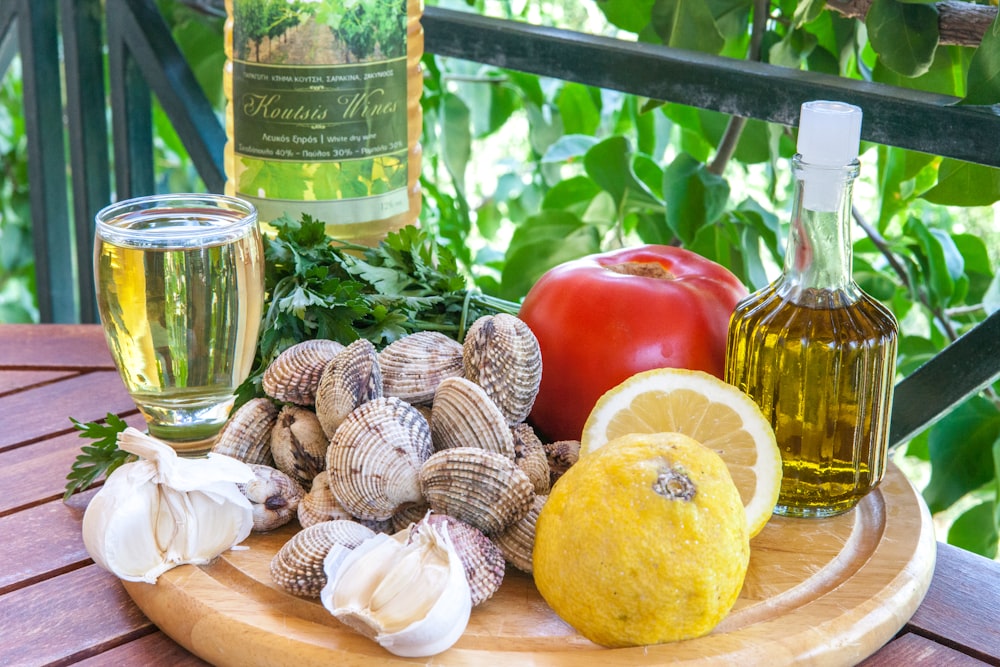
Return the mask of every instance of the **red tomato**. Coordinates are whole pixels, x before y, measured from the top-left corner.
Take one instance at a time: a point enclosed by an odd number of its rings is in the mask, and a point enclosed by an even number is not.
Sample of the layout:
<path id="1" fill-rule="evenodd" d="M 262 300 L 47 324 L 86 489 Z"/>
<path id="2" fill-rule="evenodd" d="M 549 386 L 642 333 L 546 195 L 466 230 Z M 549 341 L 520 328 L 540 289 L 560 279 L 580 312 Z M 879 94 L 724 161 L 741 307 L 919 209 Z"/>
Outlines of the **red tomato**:
<path id="1" fill-rule="evenodd" d="M 592 255 L 558 265 L 543 275 L 526 295 L 518 316 L 532 329 L 540 344 L 543 366 L 541 387 L 528 420 L 548 440 L 579 439 L 590 411 L 602 394 L 636 373 L 654 368 L 671 367 L 702 370 L 723 378 L 728 320 L 737 302 L 747 295 L 747 289 L 727 268 L 692 252 L 671 246 L 648 245 Z"/>

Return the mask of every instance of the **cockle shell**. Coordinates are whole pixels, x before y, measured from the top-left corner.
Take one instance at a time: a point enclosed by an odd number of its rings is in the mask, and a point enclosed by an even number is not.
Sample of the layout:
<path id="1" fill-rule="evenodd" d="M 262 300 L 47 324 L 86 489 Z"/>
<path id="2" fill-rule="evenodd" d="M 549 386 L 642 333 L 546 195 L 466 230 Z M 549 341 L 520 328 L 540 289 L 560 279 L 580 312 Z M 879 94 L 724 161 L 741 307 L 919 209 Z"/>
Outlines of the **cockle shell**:
<path id="1" fill-rule="evenodd" d="M 273 466 L 273 459 L 270 448 L 271 431 L 278 415 L 278 407 L 269 398 L 255 398 L 246 402 L 233 413 L 220 432 L 212 448 L 212 452 L 226 455 L 249 464 L 259 464 Z"/>
<path id="2" fill-rule="evenodd" d="M 425 501 L 416 504 L 405 506 L 391 518 L 391 528 L 389 532 L 395 533 L 407 528 L 407 527 L 424 519 L 431 510 L 429 505 Z"/>
<path id="3" fill-rule="evenodd" d="M 473 606 L 477 606 L 491 597 L 499 589 L 504 577 L 506 560 L 499 547 L 478 529 L 451 516 L 431 513 L 423 520 L 415 524 L 414 530 L 419 531 L 422 525 L 447 525 L 448 533 L 463 565 L 470 590 Z"/>
<path id="4" fill-rule="evenodd" d="M 506 561 L 521 571 L 531 574 L 533 570 L 532 558 L 535 535 L 535 528 L 538 516 L 548 497 L 547 495 L 536 495 L 528 512 L 523 518 L 507 527 L 502 533 L 492 539 L 502 553 Z"/>
<path id="5" fill-rule="evenodd" d="M 326 467 L 326 451 L 330 443 L 315 413 L 307 408 L 287 403 L 279 413 L 271 434 L 270 446 L 276 468 L 291 476 L 307 490 L 311 487 L 313 478 Z"/>
<path id="6" fill-rule="evenodd" d="M 298 506 L 304 495 L 304 491 L 296 481 L 282 471 L 265 465 L 250 464 L 255 477 L 248 482 L 236 484 L 240 491 L 251 503 L 253 511 L 253 531 L 264 532 L 273 530 L 287 523 L 297 515 Z"/>
<path id="7" fill-rule="evenodd" d="M 329 361 L 345 347 L 337 341 L 322 339 L 314 339 L 299 342 L 284 350 L 266 368 L 262 377 L 262 387 L 266 394 L 278 401 L 308 406 L 314 404 L 316 389 L 323 370 Z"/>
<path id="8" fill-rule="evenodd" d="M 378 362 L 378 355 L 372 343 L 365 339 L 358 339 L 347 346 L 332 359 L 324 369 L 317 388 L 315 410 L 324 431 L 328 437 L 332 437 L 334 432 L 347 415 L 360 405 L 383 395 L 382 377 Z"/>
<path id="9" fill-rule="evenodd" d="M 501 454 L 474 447 L 461 447 L 443 450 L 432 455 L 423 465 L 420 473 L 421 487 L 427 502 L 435 513 L 446 514 L 472 525 L 491 537 L 500 533 L 508 526 L 524 517 L 530 508 L 534 495 L 533 485 L 526 475 L 516 465 L 512 459 Z"/>
<path id="10" fill-rule="evenodd" d="M 539 390 L 542 368 L 542 359 L 539 344 L 534 334 L 523 321 L 513 315 L 498 314 L 478 318 L 468 330 L 463 346 L 463 363 L 465 377 L 480 385 L 501 410 L 510 425 L 524 421 L 530 412 Z"/>
<path id="11" fill-rule="evenodd" d="M 542 442 L 534 430 L 529 424 L 523 422 L 511 428 L 513 437 L 515 454 L 515 463 L 528 477 L 532 482 L 536 494 L 547 495 L 550 488 L 550 472 L 548 459 Z"/>
<path id="12" fill-rule="evenodd" d="M 576 440 L 562 440 L 549 443 L 544 443 L 543 445 L 549 465 L 550 473 L 550 486 L 555 484 L 556 481 L 578 460 L 581 443 Z"/>
<path id="13" fill-rule="evenodd" d="M 335 520 L 321 523 L 302 529 L 280 548 L 270 562 L 270 573 L 273 580 L 284 590 L 295 595 L 307 597 L 318 597 L 327 581 L 327 577 L 324 571 L 324 559 L 334 544 L 352 549 L 365 540 L 376 535 L 370 529 L 356 522 L 345 520 Z"/>
<path id="14" fill-rule="evenodd" d="M 483 388 L 466 378 L 456 377 L 443 380 L 438 386 L 431 412 L 431 430 L 435 451 L 459 447 L 477 447 L 498 453 L 513 460 L 515 454 L 513 437 L 504 415 L 488 396 Z"/>
<path id="15" fill-rule="evenodd" d="M 314 477 L 311 488 L 299 502 L 297 510 L 297 517 L 300 525 L 304 528 L 326 521 L 337 520 L 353 520 L 354 518 L 335 498 L 329 484 L 328 471 L 324 470 Z"/>
<path id="16" fill-rule="evenodd" d="M 397 397 L 414 405 L 429 405 L 432 401 L 439 382 L 449 377 L 459 377 L 463 375 L 463 345 L 439 332 L 423 331 L 407 335 L 392 342 L 379 353 L 378 360 L 383 379 L 384 395 Z"/>
<path id="17" fill-rule="evenodd" d="M 395 397 L 383 397 L 364 403 L 349 414 L 333 434 L 327 456 L 327 467 L 331 489 L 335 497 L 352 515 L 361 519 L 382 521 L 387 519 L 408 504 L 421 502 L 423 498 L 420 488 L 420 468 L 431 452 L 431 435 L 426 419 L 411 405 Z"/>

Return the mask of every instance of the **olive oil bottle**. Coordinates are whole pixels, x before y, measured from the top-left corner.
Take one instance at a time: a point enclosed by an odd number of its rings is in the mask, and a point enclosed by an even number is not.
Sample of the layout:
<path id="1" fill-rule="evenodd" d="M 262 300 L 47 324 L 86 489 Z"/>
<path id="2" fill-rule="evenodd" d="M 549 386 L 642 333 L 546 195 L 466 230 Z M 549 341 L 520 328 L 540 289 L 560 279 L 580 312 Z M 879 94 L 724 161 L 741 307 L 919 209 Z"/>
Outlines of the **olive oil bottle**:
<path id="1" fill-rule="evenodd" d="M 827 517 L 848 511 L 881 481 L 885 466 L 897 347 L 897 323 L 891 312 L 859 288 L 852 278 L 851 212 L 853 184 L 859 172 L 858 154 L 862 113 L 858 107 L 837 102 L 817 101 L 802 105 L 796 156 L 792 160 L 795 182 L 789 238 L 783 272 L 775 282 L 741 301 L 732 313 L 727 342 L 726 380 L 752 397 L 772 423 L 783 460 L 783 480 L 775 513 L 803 517 Z"/>
<path id="2" fill-rule="evenodd" d="M 382 239 L 386 233 L 417 222 L 421 205 L 420 187 L 422 114 L 420 105 L 423 83 L 421 59 L 423 53 L 422 0 L 226 0 L 224 91 L 227 97 L 225 154 L 226 192 L 254 203 L 264 224 L 286 215 L 296 220 L 307 214 L 325 223 L 330 237 L 372 245 Z"/>

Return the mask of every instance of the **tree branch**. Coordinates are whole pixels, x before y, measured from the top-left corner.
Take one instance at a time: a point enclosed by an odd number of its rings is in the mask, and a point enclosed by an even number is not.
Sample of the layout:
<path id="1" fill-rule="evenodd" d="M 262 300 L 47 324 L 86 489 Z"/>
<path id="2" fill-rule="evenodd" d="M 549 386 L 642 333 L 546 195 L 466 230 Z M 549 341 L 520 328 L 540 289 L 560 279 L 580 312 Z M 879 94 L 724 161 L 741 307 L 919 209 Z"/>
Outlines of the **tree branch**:
<path id="1" fill-rule="evenodd" d="M 943 45 L 953 45 L 978 47 L 984 35 L 994 21 L 998 10 L 996 6 L 981 5 L 955 0 L 947 0 L 934 3 L 939 12 L 939 43 Z M 845 17 L 864 20 L 873 0 L 827 0 L 827 7 Z"/>

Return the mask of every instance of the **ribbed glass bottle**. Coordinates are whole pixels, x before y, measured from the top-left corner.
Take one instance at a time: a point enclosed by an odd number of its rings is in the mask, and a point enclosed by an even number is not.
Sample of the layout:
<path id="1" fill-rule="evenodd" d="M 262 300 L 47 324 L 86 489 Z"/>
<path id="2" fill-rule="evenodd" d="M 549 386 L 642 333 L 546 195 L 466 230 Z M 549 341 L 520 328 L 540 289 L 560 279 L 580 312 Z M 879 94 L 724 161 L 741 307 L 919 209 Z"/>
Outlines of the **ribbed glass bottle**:
<path id="1" fill-rule="evenodd" d="M 772 423 L 783 460 L 783 477 L 776 514 L 806 517 L 832 516 L 849 510 L 880 482 L 885 468 L 896 359 L 897 323 L 891 312 L 859 288 L 852 278 L 851 214 L 853 185 L 860 168 L 855 157 L 846 163 L 824 156 L 828 165 L 806 162 L 801 128 L 798 154 L 793 160 L 795 187 L 789 240 L 783 273 L 775 282 L 738 303 L 730 322 L 725 379 L 752 397 Z M 849 107 L 857 113 L 857 135 L 837 138 L 836 125 L 816 130 L 834 133 L 823 140 L 853 142 L 856 157 L 860 131 L 860 109 Z M 817 113 L 839 113 L 846 104 L 824 103 L 834 108 L 813 110 Z M 810 111 L 803 105 L 803 123 Z"/>
<path id="2" fill-rule="evenodd" d="M 417 222 L 420 211 L 422 57 L 423 53 L 422 0 L 226 0 L 224 91 L 227 99 L 225 153 L 226 193 L 244 198 L 256 206 L 263 224 L 285 216 L 298 220 L 305 214 L 324 222 L 331 237 L 372 245 L 378 242 L 386 233 Z"/>

